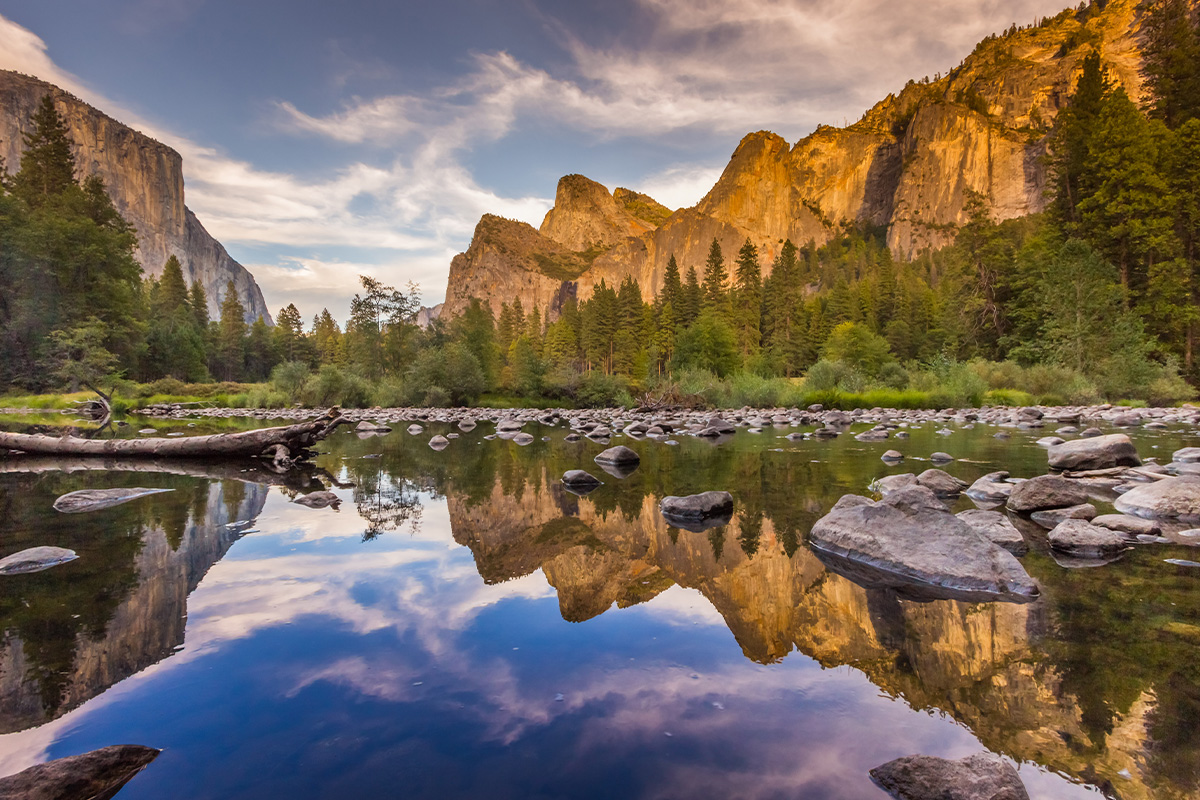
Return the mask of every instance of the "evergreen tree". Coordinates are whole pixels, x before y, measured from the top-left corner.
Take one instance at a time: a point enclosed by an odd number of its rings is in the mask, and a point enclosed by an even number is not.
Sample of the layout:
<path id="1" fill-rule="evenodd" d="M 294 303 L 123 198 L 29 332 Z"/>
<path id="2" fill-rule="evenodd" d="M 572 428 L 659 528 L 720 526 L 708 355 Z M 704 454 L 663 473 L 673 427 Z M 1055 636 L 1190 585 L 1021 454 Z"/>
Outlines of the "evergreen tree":
<path id="1" fill-rule="evenodd" d="M 221 305 L 221 312 L 216 331 L 213 372 L 223 381 L 234 381 L 241 380 L 245 370 L 247 326 L 245 322 L 245 310 L 238 295 L 232 278 L 225 287 L 225 296 Z"/>
<path id="2" fill-rule="evenodd" d="M 66 126 L 59 115 L 50 94 L 45 94 L 32 118 L 32 130 L 23 136 L 24 149 L 19 170 L 13 180 L 13 191 L 32 208 L 42 207 L 49 198 L 63 193 L 75 186 L 75 162 L 72 152 L 72 144 Z"/>
<path id="3" fill-rule="evenodd" d="M 757 247 L 747 238 L 738 255 L 733 296 L 733 312 L 739 348 L 744 360 L 758 353 L 761 342 L 762 296 L 762 279 Z"/>
<path id="4" fill-rule="evenodd" d="M 711 243 L 704 271 L 702 309 L 711 312 L 728 323 L 732 315 L 732 309 L 729 296 L 728 275 L 719 241 L 714 237 Z"/>

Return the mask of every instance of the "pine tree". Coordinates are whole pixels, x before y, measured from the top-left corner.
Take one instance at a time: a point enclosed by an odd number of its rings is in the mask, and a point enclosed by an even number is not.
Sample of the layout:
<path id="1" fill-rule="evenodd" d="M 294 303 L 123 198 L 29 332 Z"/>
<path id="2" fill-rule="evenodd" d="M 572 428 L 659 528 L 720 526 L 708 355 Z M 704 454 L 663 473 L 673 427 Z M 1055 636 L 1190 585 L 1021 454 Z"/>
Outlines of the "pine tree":
<path id="1" fill-rule="evenodd" d="M 75 162 L 72 152 L 72 143 L 66 127 L 56 109 L 51 94 L 46 94 L 42 99 L 32 118 L 33 129 L 24 135 L 24 149 L 19 170 L 13 180 L 13 191 L 33 208 L 41 207 L 49 197 L 59 195 L 77 185 L 75 181 Z"/>
<path id="2" fill-rule="evenodd" d="M 729 296 L 728 275 L 719 241 L 714 237 L 711 243 L 704 271 L 702 310 L 710 311 L 719 318 L 727 322 L 730 320 L 732 309 Z"/>
<path id="3" fill-rule="evenodd" d="M 242 379 L 245 367 L 247 326 L 245 322 L 245 310 L 238 295 L 232 278 L 225 287 L 225 296 L 221 305 L 221 312 L 216 331 L 214 372 L 223 381 L 234 381 Z"/>
<path id="4" fill-rule="evenodd" d="M 762 300 L 762 279 L 757 247 L 747 238 L 740 250 L 738 256 L 733 295 L 733 312 L 739 348 L 744 360 L 759 352 L 761 341 Z"/>

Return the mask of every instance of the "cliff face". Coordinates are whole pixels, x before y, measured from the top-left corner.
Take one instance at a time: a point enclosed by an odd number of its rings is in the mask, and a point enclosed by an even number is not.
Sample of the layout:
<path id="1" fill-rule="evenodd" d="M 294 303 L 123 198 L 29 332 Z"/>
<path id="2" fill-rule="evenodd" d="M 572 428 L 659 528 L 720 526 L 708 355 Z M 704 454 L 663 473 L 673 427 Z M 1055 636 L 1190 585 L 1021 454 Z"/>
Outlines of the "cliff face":
<path id="1" fill-rule="evenodd" d="M 1086 55 L 1097 49 L 1112 80 L 1137 101 L 1142 98 L 1139 0 L 1110 0 L 1102 10 L 1065 11 L 1042 25 L 981 42 L 959 67 L 931 82 L 913 82 L 868 110 L 860 121 L 843 129 L 823 126 L 794 145 L 766 130 L 749 134 L 741 141 L 716 185 L 695 207 L 674 212 L 666 219 L 622 213 L 622 189 L 610 196 L 604 187 L 579 175 L 564 177 L 540 231 L 544 239 L 592 258 L 591 266 L 574 279 L 541 271 L 538 289 L 503 277 L 523 259 L 491 259 L 485 272 L 451 269 L 448 295 L 500 301 L 520 297 L 526 308 L 571 295 L 586 299 L 601 279 L 611 284 L 633 275 L 648 298 L 660 290 L 667 261 L 674 253 L 682 270 L 701 270 L 713 237 L 720 242 L 728 263 L 747 238 L 758 246 L 765 272 L 784 241 L 824 243 L 845 224 L 886 226 L 891 250 L 901 258 L 950 243 L 964 220 L 966 190 L 981 191 L 990 201 L 994 218 L 1002 221 L 1045 209 L 1046 170 L 1043 158 L 1053 120 L 1070 96 Z M 487 249 L 477 231 L 471 250 Z M 451 315 L 466 306 L 462 300 L 447 307 Z"/>
<path id="2" fill-rule="evenodd" d="M 100 175 L 119 213 L 135 227 L 139 242 L 138 259 L 147 275 L 158 275 L 171 254 L 179 258 L 187 282 L 199 281 L 207 292 L 210 314 L 216 319 L 228 280 L 233 280 L 249 323 L 261 316 L 272 321 L 261 292 L 252 275 L 226 252 L 185 205 L 181 156 L 176 151 L 124 125 L 55 86 L 15 72 L 0 70 L 0 153 L 9 169 L 15 172 L 19 168 L 24 133 L 31 129 L 31 118 L 43 96 L 50 93 L 74 143 L 74 154 L 80 177 Z"/>

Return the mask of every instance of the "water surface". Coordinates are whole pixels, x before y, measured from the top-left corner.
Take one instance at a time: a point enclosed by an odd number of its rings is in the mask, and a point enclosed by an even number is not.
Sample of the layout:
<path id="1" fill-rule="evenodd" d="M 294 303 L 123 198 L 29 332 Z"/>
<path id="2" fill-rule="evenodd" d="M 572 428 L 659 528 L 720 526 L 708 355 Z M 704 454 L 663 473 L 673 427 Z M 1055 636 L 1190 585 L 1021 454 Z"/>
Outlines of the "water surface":
<path id="1" fill-rule="evenodd" d="M 243 465 L 167 465 L 168 472 L 81 469 L 81 463 L 0 461 L 0 556 L 40 543 L 71 547 L 81 558 L 43 573 L 4 578 L 0 592 L 0 774 L 118 742 L 164 747 L 164 754 L 124 789 L 120 798 L 410 797 L 582 798 L 883 798 L 866 771 L 887 760 L 917 752 L 956 758 L 987 748 L 1013 760 L 1034 797 L 1200 797 L 1200 570 L 1163 563 L 1166 558 L 1197 559 L 1192 547 L 1144 545 L 1104 568 L 1069 569 L 1055 562 L 1036 527 L 1022 526 L 1034 549 L 1022 561 L 1044 590 L 1034 604 L 917 602 L 857 584 L 826 569 L 804 543 L 811 525 L 845 492 L 865 493 L 874 477 L 929 467 L 917 458 L 942 449 L 959 458 L 945 469 L 967 481 L 998 468 L 1026 477 L 1044 472 L 1046 459 L 1033 431 L 997 441 L 986 426 L 939 436 L 929 424 L 905 442 L 788 441 L 786 428 L 738 434 L 719 444 L 680 436 L 678 445 L 615 438 L 642 454 L 641 468 L 622 480 L 591 463 L 602 444 L 563 441 L 566 430 L 531 424 L 532 446 L 487 438 L 486 423 L 435 453 L 425 443 L 445 426 L 364 439 L 343 431 L 322 445 L 316 469 L 282 477 Z M 732 491 L 737 509 L 731 524 L 699 533 L 669 527 L 656 509 L 660 497 L 710 489 Z M 60 516 L 49 507 L 56 496 L 76 488 L 151 485 L 175 490 L 94 514 Z M 1198 443 L 1188 431 L 1134 433 L 1144 457 Z M 584 499 L 564 491 L 557 478 L 570 468 L 589 468 L 605 485 Z M 324 483 L 344 499 L 340 511 L 307 509 L 289 500 Z M 904 465 L 886 466 L 878 456 L 893 446 L 910 456 Z"/>

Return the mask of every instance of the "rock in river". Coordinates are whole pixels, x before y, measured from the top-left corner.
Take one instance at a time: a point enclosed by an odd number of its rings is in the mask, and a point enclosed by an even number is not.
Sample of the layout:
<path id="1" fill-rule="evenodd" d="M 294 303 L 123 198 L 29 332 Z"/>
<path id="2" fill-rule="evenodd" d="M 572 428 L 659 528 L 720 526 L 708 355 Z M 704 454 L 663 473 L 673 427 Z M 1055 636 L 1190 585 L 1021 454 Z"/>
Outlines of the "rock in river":
<path id="1" fill-rule="evenodd" d="M 80 490 L 63 495 L 54 501 L 53 508 L 64 513 L 79 513 L 106 509 L 144 496 L 171 491 L 171 489 L 134 487 L 133 488 L 97 489 Z"/>
<path id="2" fill-rule="evenodd" d="M 996 754 L 983 752 L 958 760 L 950 760 L 932 756 L 914 755 L 897 759 L 870 770 L 870 775 L 877 785 L 899 800 L 1029 800 L 1029 796 L 1015 768 Z"/>
<path id="3" fill-rule="evenodd" d="M 1057 525 L 1048 535 L 1050 545 L 1054 549 L 1084 558 L 1103 558 L 1125 550 L 1129 545 L 1127 538 L 1120 533 L 1094 525 L 1084 519 L 1067 519 Z"/>
<path id="4" fill-rule="evenodd" d="M 39 546 L 19 551 L 0 560 L 0 575 L 8 575 L 29 573 L 41 571 L 74 560 L 78 557 L 73 550 L 51 546 Z"/>
<path id="5" fill-rule="evenodd" d="M 1027 601 L 1039 595 L 1036 584 L 1012 554 L 985 538 L 964 521 L 952 515 L 930 490 L 917 486 L 895 492 L 874 504 L 869 501 L 840 504 L 815 524 L 810 535 L 813 547 L 820 553 L 828 553 L 879 573 L 876 584 L 931 590 L 964 599 Z"/>
<path id="6" fill-rule="evenodd" d="M 1051 508 L 1060 508 L 1083 504 L 1089 499 L 1085 488 L 1072 480 L 1052 475 L 1042 475 L 1020 483 L 1014 487 L 1007 502 L 1008 508 L 1019 513 L 1030 513 L 1034 511 Z"/>
<path id="7" fill-rule="evenodd" d="M 1084 470 L 1105 469 L 1122 466 L 1138 466 L 1142 463 L 1133 444 L 1126 434 L 1113 434 L 1065 442 L 1048 448 L 1049 465 L 1052 469 L 1065 470 Z"/>
<path id="8" fill-rule="evenodd" d="M 640 456 L 633 450 L 623 445 L 619 445 L 607 449 L 598 454 L 594 459 L 596 463 L 602 464 L 623 465 L 635 465 L 640 463 Z"/>
<path id="9" fill-rule="evenodd" d="M 1146 518 L 1169 518 L 1189 522 L 1200 520 L 1200 476 L 1187 475 L 1160 480 L 1149 484 L 1141 485 L 1123 494 L 1114 501 L 1115 508 L 1124 513 Z"/>
<path id="10" fill-rule="evenodd" d="M 135 745 L 116 745 L 102 748 L 80 755 L 63 758 L 36 765 L 16 774 L 0 779 L 0 798 L 7 800 L 69 800 L 75 798 L 112 798 L 122 787 L 155 759 L 161 751 L 156 749 Z"/>
<path id="11" fill-rule="evenodd" d="M 660 505 L 663 515 L 670 518 L 697 520 L 731 514 L 733 507 L 733 499 L 731 493 L 720 491 L 708 491 L 699 494 L 684 496 L 668 496 L 663 498 Z"/>
<path id="12" fill-rule="evenodd" d="M 316 491 L 298 497 L 292 501 L 293 503 L 316 509 L 332 506 L 336 510 L 340 504 L 341 500 L 336 494 L 330 491 Z"/>

